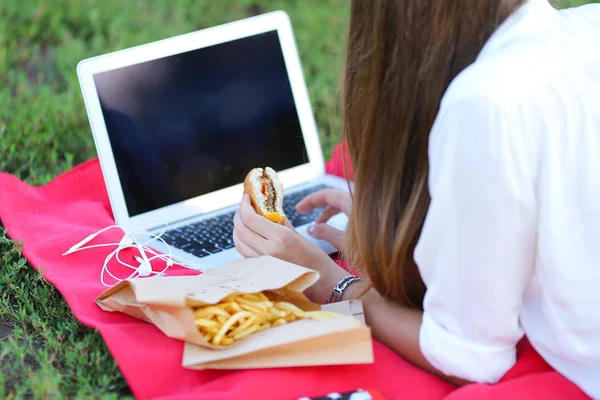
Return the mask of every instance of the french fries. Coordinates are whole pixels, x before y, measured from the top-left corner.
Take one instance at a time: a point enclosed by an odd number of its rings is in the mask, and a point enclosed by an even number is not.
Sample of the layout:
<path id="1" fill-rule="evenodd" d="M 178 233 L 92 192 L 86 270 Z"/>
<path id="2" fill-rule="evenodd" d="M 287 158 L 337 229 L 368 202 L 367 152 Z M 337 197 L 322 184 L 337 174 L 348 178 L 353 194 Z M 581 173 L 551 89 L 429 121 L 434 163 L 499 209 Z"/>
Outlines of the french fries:
<path id="1" fill-rule="evenodd" d="M 233 294 L 226 297 L 217 304 L 211 305 L 196 303 L 189 304 L 194 314 L 195 324 L 199 331 L 207 341 L 215 345 L 227 346 L 254 333 L 302 319 L 322 320 L 335 318 L 342 315 L 331 312 L 323 311 L 305 311 L 288 302 L 271 301 L 263 292 L 251 294 Z"/>

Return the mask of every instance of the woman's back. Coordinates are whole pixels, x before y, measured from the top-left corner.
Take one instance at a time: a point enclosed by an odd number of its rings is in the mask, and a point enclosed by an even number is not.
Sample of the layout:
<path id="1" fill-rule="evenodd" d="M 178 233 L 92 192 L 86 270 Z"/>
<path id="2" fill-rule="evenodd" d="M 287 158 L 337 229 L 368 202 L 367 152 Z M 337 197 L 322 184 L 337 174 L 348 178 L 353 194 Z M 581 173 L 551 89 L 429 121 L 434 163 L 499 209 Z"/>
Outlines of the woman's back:
<path id="1" fill-rule="evenodd" d="M 430 185 L 432 200 L 424 231 L 416 253 L 416 258 L 428 290 L 425 301 L 425 317 L 421 335 L 424 351 L 442 371 L 470 370 L 475 380 L 496 381 L 514 362 L 514 349 L 511 345 L 525 333 L 533 345 L 550 364 L 593 396 L 600 396 L 600 5 L 558 12 L 544 0 L 531 0 L 502 26 L 484 47 L 477 62 L 457 77 L 447 92 L 430 138 Z M 489 357 L 480 361 L 482 345 Z M 446 350 L 439 339 L 446 335 Z"/>
<path id="2" fill-rule="evenodd" d="M 543 135 L 538 140 L 538 175 L 536 189 L 538 204 L 538 230 L 536 266 L 531 284 L 526 292 L 521 317 L 521 322 L 532 343 L 547 361 L 565 375 L 586 387 L 593 387 L 595 397 L 600 395 L 600 17 L 599 6 L 567 11 L 567 15 L 586 17 L 595 9 L 598 18 L 594 27 L 585 24 L 583 20 L 571 20 L 556 16 L 556 26 L 562 26 L 555 43 L 556 53 L 553 58 L 558 65 L 548 69 L 556 73 L 550 83 L 537 93 L 544 107 L 541 111 L 546 118 L 540 128 Z"/>

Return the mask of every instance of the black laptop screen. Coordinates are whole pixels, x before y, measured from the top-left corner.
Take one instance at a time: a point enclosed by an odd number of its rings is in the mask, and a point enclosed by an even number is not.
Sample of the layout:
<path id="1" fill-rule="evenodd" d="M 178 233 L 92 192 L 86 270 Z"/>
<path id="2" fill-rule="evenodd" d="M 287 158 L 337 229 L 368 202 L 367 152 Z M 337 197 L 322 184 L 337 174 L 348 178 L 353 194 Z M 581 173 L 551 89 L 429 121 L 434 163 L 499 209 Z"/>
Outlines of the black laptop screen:
<path id="1" fill-rule="evenodd" d="M 134 216 L 240 183 L 253 167 L 270 166 L 278 171 L 307 163 L 306 150 L 277 32 L 266 33 L 94 75 L 107 130 L 129 214 Z"/>

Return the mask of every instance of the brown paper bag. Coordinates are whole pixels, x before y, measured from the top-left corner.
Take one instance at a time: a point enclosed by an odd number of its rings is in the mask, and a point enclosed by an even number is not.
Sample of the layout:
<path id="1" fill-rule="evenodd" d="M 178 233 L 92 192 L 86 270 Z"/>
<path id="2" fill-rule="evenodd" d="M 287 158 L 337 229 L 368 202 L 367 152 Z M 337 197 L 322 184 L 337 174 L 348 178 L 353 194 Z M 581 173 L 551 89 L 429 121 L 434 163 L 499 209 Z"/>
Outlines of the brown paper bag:
<path id="1" fill-rule="evenodd" d="M 355 364 L 373 363 L 373 356 L 370 329 L 356 324 L 356 320 L 365 323 L 361 301 L 353 301 L 326 305 L 321 309 L 339 313 L 350 317 L 319 321 L 303 320 L 277 327 L 277 334 L 269 335 L 269 331 L 260 332 L 246 338 L 246 344 L 238 348 L 232 347 L 217 352 L 187 342 L 184 349 L 183 366 L 195 369 L 234 369 L 302 366 Z"/>
<path id="2" fill-rule="evenodd" d="M 207 368 L 226 369 L 373 363 L 373 353 L 370 329 L 356 320 L 364 322 L 361 301 L 345 302 L 325 306 L 322 308 L 348 316 L 327 320 L 299 320 L 250 335 L 228 346 L 216 346 L 206 341 L 196 328 L 192 309 L 187 306 L 196 300 L 213 305 L 232 293 L 250 293 L 265 292 L 271 300 L 290 302 L 305 310 L 318 310 L 322 307 L 310 302 L 302 292 L 320 278 L 317 272 L 270 257 L 262 257 L 254 259 L 241 259 L 198 276 L 170 277 L 139 279 L 123 282 L 101 294 L 96 301 L 101 308 L 108 311 L 119 311 L 154 324 L 166 335 L 186 342 L 183 361 L 183 367 L 199 369 Z"/>

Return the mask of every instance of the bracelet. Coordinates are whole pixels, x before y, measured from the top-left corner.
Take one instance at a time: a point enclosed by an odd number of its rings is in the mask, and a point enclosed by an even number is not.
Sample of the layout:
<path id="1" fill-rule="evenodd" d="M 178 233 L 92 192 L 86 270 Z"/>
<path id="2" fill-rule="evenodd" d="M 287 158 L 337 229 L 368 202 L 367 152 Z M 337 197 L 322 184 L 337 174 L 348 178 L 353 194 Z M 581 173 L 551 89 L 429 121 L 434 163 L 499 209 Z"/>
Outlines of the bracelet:
<path id="1" fill-rule="evenodd" d="M 336 284 L 327 302 L 328 303 L 334 303 L 340 300 L 344 293 L 347 288 L 353 283 L 362 280 L 356 276 L 351 275 L 343 278 Z"/>

